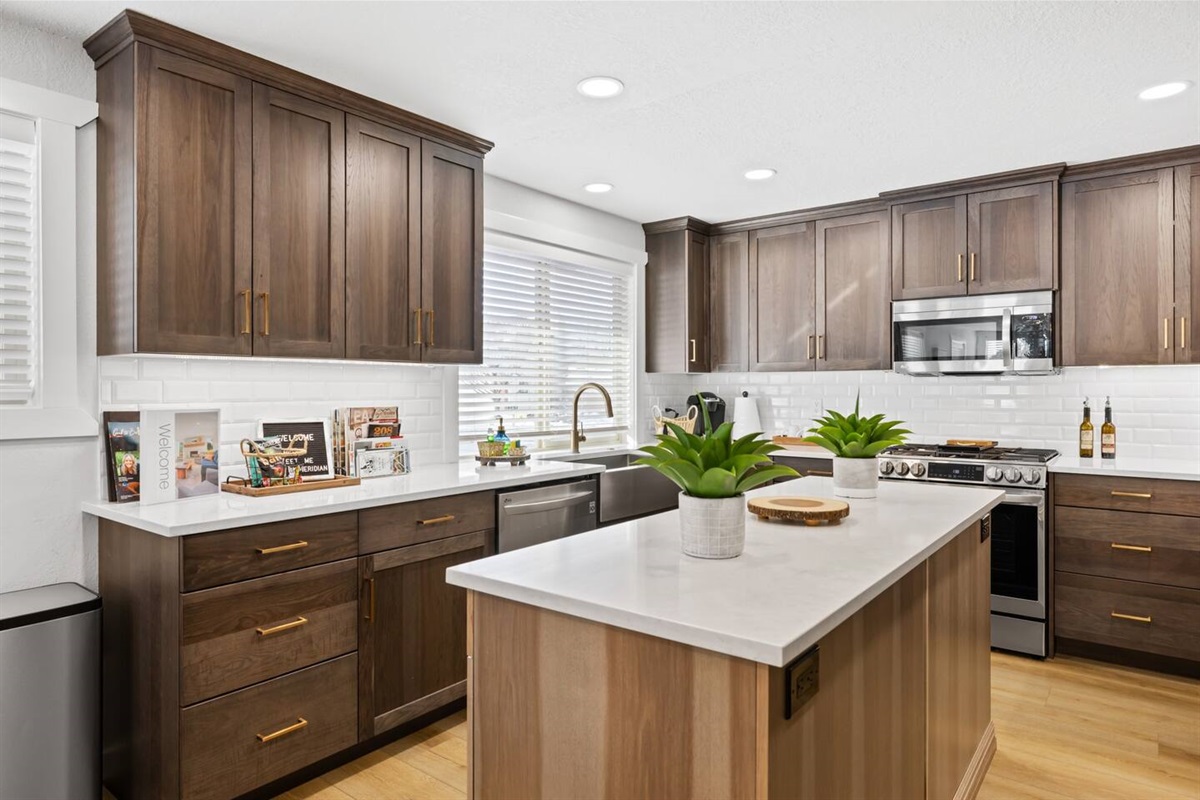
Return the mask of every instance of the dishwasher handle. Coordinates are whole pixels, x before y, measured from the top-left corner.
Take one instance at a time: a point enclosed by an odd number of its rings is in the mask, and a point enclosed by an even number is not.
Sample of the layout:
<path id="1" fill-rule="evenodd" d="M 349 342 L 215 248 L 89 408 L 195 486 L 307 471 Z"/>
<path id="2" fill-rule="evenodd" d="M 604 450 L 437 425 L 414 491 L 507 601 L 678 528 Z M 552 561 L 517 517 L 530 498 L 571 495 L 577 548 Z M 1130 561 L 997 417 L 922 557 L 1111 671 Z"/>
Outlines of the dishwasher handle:
<path id="1" fill-rule="evenodd" d="M 562 497 L 545 500 L 520 503 L 505 503 L 503 507 L 504 512 L 517 513 L 530 513 L 534 511 L 558 509 L 580 504 L 595 497 L 595 493 L 591 491 L 573 493 Z"/>

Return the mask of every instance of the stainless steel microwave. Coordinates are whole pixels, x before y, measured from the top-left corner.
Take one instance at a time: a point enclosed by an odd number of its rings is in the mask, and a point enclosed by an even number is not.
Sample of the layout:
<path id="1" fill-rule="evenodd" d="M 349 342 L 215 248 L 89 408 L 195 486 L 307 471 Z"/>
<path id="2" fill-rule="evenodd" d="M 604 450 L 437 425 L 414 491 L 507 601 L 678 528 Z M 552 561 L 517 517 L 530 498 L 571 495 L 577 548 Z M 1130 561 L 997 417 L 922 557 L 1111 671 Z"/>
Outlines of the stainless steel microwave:
<path id="1" fill-rule="evenodd" d="M 893 303 L 893 362 L 895 371 L 917 375 L 1001 373 L 1046 374 L 1053 372 L 1054 333 L 1052 292 L 1037 292 L 899 301 Z"/>

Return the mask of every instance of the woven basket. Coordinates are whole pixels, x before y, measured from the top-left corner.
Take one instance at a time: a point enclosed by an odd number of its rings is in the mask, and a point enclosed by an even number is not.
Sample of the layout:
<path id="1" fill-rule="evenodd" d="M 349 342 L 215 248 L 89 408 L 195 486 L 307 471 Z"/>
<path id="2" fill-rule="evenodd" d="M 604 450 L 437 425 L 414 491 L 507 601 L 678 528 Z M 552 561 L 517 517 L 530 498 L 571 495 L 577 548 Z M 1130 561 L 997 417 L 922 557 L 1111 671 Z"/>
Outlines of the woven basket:
<path id="1" fill-rule="evenodd" d="M 687 415 L 682 417 L 663 417 L 660 407 L 654 406 L 652 411 L 656 433 L 674 433 L 665 426 L 668 422 L 678 426 L 686 433 L 693 434 L 699 414 L 698 408 L 694 406 L 690 407 Z"/>
<path id="2" fill-rule="evenodd" d="M 501 441 L 479 441 L 477 444 L 479 455 L 488 458 L 500 457 L 504 455 L 504 449 L 505 443 Z"/>

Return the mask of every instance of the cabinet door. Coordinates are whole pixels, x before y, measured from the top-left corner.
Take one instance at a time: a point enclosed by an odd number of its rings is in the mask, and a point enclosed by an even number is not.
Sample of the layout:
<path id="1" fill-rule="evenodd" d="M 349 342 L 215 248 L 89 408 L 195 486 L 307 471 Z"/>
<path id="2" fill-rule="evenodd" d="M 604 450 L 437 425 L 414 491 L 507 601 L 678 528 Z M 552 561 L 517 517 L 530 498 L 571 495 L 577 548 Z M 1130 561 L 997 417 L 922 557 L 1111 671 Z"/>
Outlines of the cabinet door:
<path id="1" fill-rule="evenodd" d="M 421 357 L 420 280 L 421 204 L 421 140 L 415 136 L 353 116 L 346 117 L 346 230 L 347 242 L 346 283 L 346 352 L 348 358 L 419 362 Z"/>
<path id="2" fill-rule="evenodd" d="M 686 289 L 688 279 L 687 260 L 690 230 L 676 230 L 646 235 L 647 260 L 645 277 L 646 287 L 646 372 L 679 373 L 688 372 L 690 362 L 688 296 Z"/>
<path id="3" fill-rule="evenodd" d="M 138 94 L 145 99 L 137 104 L 137 316 L 135 349 L 140 352 L 228 355 L 249 355 L 253 346 L 247 309 L 252 287 L 251 250 L 251 81 L 155 48 L 137 45 Z M 127 307 L 121 313 L 136 313 Z"/>
<path id="4" fill-rule="evenodd" d="M 444 363 L 481 363 L 483 352 L 482 268 L 483 262 L 483 212 L 482 159 L 429 141 L 422 141 L 422 210 L 421 305 L 425 323 L 423 361 Z"/>
<path id="5" fill-rule="evenodd" d="M 975 193 L 968 196 L 968 292 L 974 294 L 1055 289 L 1054 233 L 1055 229 L 1054 200 L 1055 183 L 1046 183 Z"/>
<path id="6" fill-rule="evenodd" d="M 966 293 L 966 197 L 961 195 L 892 206 L 892 295 L 894 300 L 962 295 Z"/>
<path id="7" fill-rule="evenodd" d="M 705 372 L 709 370 L 710 359 L 709 328 L 709 264 L 708 237 L 702 234 L 689 231 L 687 248 L 686 289 L 687 315 L 688 372 Z"/>
<path id="8" fill-rule="evenodd" d="M 1175 244 L 1174 263 L 1175 363 L 1200 363 L 1200 347 L 1196 343 L 1200 330 L 1200 164 L 1191 164 L 1175 168 Z"/>
<path id="9" fill-rule="evenodd" d="M 816 266 L 817 370 L 855 369 L 887 369 L 890 365 L 890 297 L 889 244 L 890 232 L 888 212 L 872 213 L 815 222 L 816 250 Z"/>
<path id="10" fill-rule="evenodd" d="M 749 353 L 751 369 L 757 371 L 809 370 L 813 368 L 815 352 L 814 304 L 815 292 L 813 223 L 801 223 L 749 232 L 750 338 Z"/>
<path id="11" fill-rule="evenodd" d="M 359 560 L 362 589 L 359 635 L 359 740 L 376 735 L 466 695 L 466 591 L 446 583 L 445 569 L 488 555 L 491 531 L 467 534 L 375 554 Z"/>
<path id="12" fill-rule="evenodd" d="M 1174 278 L 1172 229 L 1173 211 L 1172 169 L 1166 169 L 1066 183 L 1062 186 L 1062 348 L 1064 365 L 1131 364 L 1171 363 Z"/>
<path id="13" fill-rule="evenodd" d="M 710 290 L 710 367 L 712 372 L 746 372 L 748 363 L 747 350 L 748 233 L 740 232 L 711 238 L 709 272 Z"/>
<path id="14" fill-rule="evenodd" d="M 260 84 L 254 84 L 254 260 L 256 302 L 254 355 L 331 358 L 345 356 L 345 175 L 344 114 L 336 109 Z"/>

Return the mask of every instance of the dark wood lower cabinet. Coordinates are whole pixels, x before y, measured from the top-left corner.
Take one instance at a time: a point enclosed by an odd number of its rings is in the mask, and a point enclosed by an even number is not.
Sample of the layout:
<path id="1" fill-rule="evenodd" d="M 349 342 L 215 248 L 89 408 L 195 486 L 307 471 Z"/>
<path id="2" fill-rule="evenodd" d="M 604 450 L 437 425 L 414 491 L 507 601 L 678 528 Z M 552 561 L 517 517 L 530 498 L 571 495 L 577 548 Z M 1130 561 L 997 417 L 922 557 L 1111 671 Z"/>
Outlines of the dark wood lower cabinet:
<path id="1" fill-rule="evenodd" d="M 377 735 L 466 695 L 466 591 L 445 583 L 445 569 L 486 556 L 491 550 L 492 531 L 466 534 L 370 555 L 359 560 L 362 588 L 359 630 L 360 663 L 359 680 L 359 736 L 364 739 Z"/>

